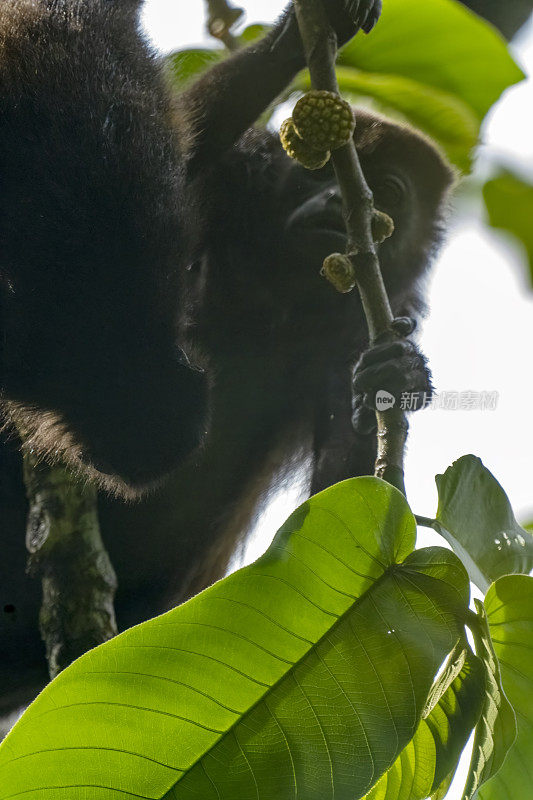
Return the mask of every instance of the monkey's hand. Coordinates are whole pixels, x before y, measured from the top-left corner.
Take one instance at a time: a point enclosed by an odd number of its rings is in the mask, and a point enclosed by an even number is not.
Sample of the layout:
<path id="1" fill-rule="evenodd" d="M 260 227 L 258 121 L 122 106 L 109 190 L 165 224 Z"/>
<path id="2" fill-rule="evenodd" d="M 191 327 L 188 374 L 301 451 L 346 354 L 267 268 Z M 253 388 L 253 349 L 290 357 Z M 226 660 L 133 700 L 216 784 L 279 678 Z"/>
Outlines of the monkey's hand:
<path id="1" fill-rule="evenodd" d="M 380 17 L 382 8 L 382 0 L 325 0 L 325 5 L 330 23 L 337 34 L 339 47 L 344 44 L 360 30 L 370 33 Z"/>
<path id="2" fill-rule="evenodd" d="M 375 409 L 384 411 L 394 406 L 401 406 L 406 412 L 423 408 L 431 402 L 433 392 L 430 373 L 426 359 L 414 343 L 403 337 L 412 332 L 415 326 L 414 321 L 406 317 L 400 317 L 393 320 L 392 327 L 402 336 L 395 341 L 383 342 L 378 338 L 360 357 L 354 368 L 352 387 L 352 423 L 356 432 L 362 434 L 372 434 L 376 429 Z"/>
<path id="3" fill-rule="evenodd" d="M 337 41 L 339 48 L 346 43 L 361 30 L 369 34 L 380 17 L 382 6 L 382 0 L 323 0 L 329 22 L 337 37 Z M 264 41 L 269 41 L 269 49 L 281 63 L 290 64 L 290 68 L 295 72 L 305 67 L 305 58 L 294 7 L 291 1 L 279 22 Z"/>

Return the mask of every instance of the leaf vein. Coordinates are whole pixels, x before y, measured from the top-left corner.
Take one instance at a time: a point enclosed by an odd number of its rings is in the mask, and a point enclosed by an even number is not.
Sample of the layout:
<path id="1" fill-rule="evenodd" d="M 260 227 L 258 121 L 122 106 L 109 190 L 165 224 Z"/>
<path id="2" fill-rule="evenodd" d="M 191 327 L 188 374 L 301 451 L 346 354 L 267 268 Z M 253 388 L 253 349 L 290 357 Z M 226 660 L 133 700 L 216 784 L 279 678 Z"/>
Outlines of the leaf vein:
<path id="1" fill-rule="evenodd" d="M 173 718 L 178 719 L 210 732 L 217 734 L 222 734 L 226 731 L 212 728 L 192 719 L 166 711 L 159 709 L 151 708 L 143 706 L 115 701 L 85 701 L 62 705 L 43 712 L 35 717 L 40 718 L 54 712 L 76 707 L 101 706 L 110 706 L 126 708 L 143 711 Z"/>

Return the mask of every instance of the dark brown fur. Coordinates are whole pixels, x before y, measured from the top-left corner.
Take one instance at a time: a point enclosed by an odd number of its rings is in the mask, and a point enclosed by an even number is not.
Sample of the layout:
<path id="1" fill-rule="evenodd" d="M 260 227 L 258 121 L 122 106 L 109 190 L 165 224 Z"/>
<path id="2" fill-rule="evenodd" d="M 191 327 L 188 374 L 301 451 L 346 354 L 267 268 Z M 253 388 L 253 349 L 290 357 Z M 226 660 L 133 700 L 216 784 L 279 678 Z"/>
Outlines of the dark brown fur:
<path id="1" fill-rule="evenodd" d="M 156 60 L 137 33 L 136 2 L 10 0 L 0 6 L 0 141 L 0 213 L 3 345 L 1 386 L 8 414 L 25 432 L 26 444 L 49 457 L 58 455 L 110 489 L 129 495 L 133 486 L 149 483 L 197 445 L 205 425 L 205 379 L 180 362 L 176 344 L 180 271 L 186 263 L 189 237 L 184 216 L 184 165 L 172 107 Z"/>

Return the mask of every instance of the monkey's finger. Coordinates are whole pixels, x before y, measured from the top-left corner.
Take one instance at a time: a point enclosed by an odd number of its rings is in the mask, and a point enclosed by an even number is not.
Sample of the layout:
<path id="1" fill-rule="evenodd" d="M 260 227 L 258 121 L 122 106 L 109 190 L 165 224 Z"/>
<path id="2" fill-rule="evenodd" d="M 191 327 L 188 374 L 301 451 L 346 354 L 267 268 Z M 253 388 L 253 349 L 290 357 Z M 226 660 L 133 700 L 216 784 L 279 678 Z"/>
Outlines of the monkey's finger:
<path id="1" fill-rule="evenodd" d="M 417 321 L 409 316 L 401 316 L 393 319 L 391 324 L 391 328 L 397 333 L 402 336 L 407 336 L 414 332 L 417 326 Z"/>
<path id="2" fill-rule="evenodd" d="M 352 414 L 359 413 L 363 409 L 375 411 L 374 392 L 368 392 L 366 393 L 354 393 L 352 396 Z"/>
<path id="3" fill-rule="evenodd" d="M 348 16 L 355 28 L 353 35 L 355 35 L 362 27 L 362 23 L 366 20 L 367 14 L 366 0 L 348 0 L 345 9 Z"/>
<path id="4" fill-rule="evenodd" d="M 351 20 L 354 24 L 358 24 L 359 20 L 360 4 L 360 0 L 347 0 L 345 8 L 347 13 Z"/>
<path id="5" fill-rule="evenodd" d="M 366 21 L 361 26 L 363 31 L 368 34 L 373 29 L 380 17 L 382 9 L 382 0 L 375 0 L 371 11 L 368 15 Z"/>
<path id="6" fill-rule="evenodd" d="M 405 343 L 401 341 L 389 342 L 374 346 L 365 351 L 361 356 L 355 367 L 355 373 L 371 365 L 391 360 L 398 359 L 405 355 L 406 349 Z"/>
<path id="7" fill-rule="evenodd" d="M 362 398 L 362 404 L 367 410 L 371 410 L 375 415 L 376 404 L 375 406 L 375 392 L 366 392 L 362 395 L 360 395 Z"/>
<path id="8" fill-rule="evenodd" d="M 391 362 L 379 363 L 361 370 L 356 371 L 352 383 L 352 388 L 355 393 L 368 392 L 380 390 L 386 390 L 393 394 L 396 394 L 404 389 L 406 382 L 405 371 L 395 361 Z"/>
<path id="9" fill-rule="evenodd" d="M 371 408 L 363 404 L 362 397 L 358 397 L 353 409 L 352 418 L 352 425 L 354 430 L 361 435 L 366 435 L 375 434 L 377 427 L 377 423 L 375 411 Z"/>
<path id="10" fill-rule="evenodd" d="M 359 18 L 359 24 L 362 30 L 366 32 L 366 26 L 369 20 L 370 15 L 372 10 L 372 5 L 367 3 L 366 3 L 362 10 L 362 12 Z"/>
<path id="11" fill-rule="evenodd" d="M 199 365 L 191 362 L 189 357 L 183 349 L 176 344 L 174 351 L 177 363 L 190 369 L 201 373 L 205 373 L 205 369 Z"/>

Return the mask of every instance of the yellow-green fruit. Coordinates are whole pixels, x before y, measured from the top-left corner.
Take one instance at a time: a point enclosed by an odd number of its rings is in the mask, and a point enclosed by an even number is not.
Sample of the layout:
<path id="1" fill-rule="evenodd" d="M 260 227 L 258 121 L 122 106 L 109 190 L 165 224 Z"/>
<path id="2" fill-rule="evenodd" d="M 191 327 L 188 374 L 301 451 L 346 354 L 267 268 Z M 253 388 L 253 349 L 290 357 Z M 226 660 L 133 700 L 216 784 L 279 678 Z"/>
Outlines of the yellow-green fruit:
<path id="1" fill-rule="evenodd" d="M 355 128 L 355 118 L 350 104 L 334 93 L 324 90 L 310 90 L 297 103 L 293 112 L 293 120 L 296 131 L 300 138 L 316 149 L 326 149 L 333 150 L 340 147 L 348 142 L 352 136 Z"/>
<path id="2" fill-rule="evenodd" d="M 282 123 L 280 130 L 280 138 L 282 146 L 290 157 L 296 160 L 306 168 L 312 170 L 319 169 L 325 165 L 330 158 L 330 154 L 329 150 L 318 150 L 304 142 L 297 134 L 292 118 L 289 118 Z"/>
<path id="3" fill-rule="evenodd" d="M 335 289 L 341 293 L 347 293 L 353 290 L 356 284 L 355 276 L 353 266 L 349 258 L 345 255 L 338 253 L 333 253 L 325 258 L 321 271 L 321 274 L 328 279 Z"/>
<path id="4" fill-rule="evenodd" d="M 390 237 L 394 231 L 394 223 L 391 217 L 387 214 L 376 209 L 374 209 L 372 217 L 371 225 L 373 241 L 377 244 L 381 243 L 386 239 Z"/>

